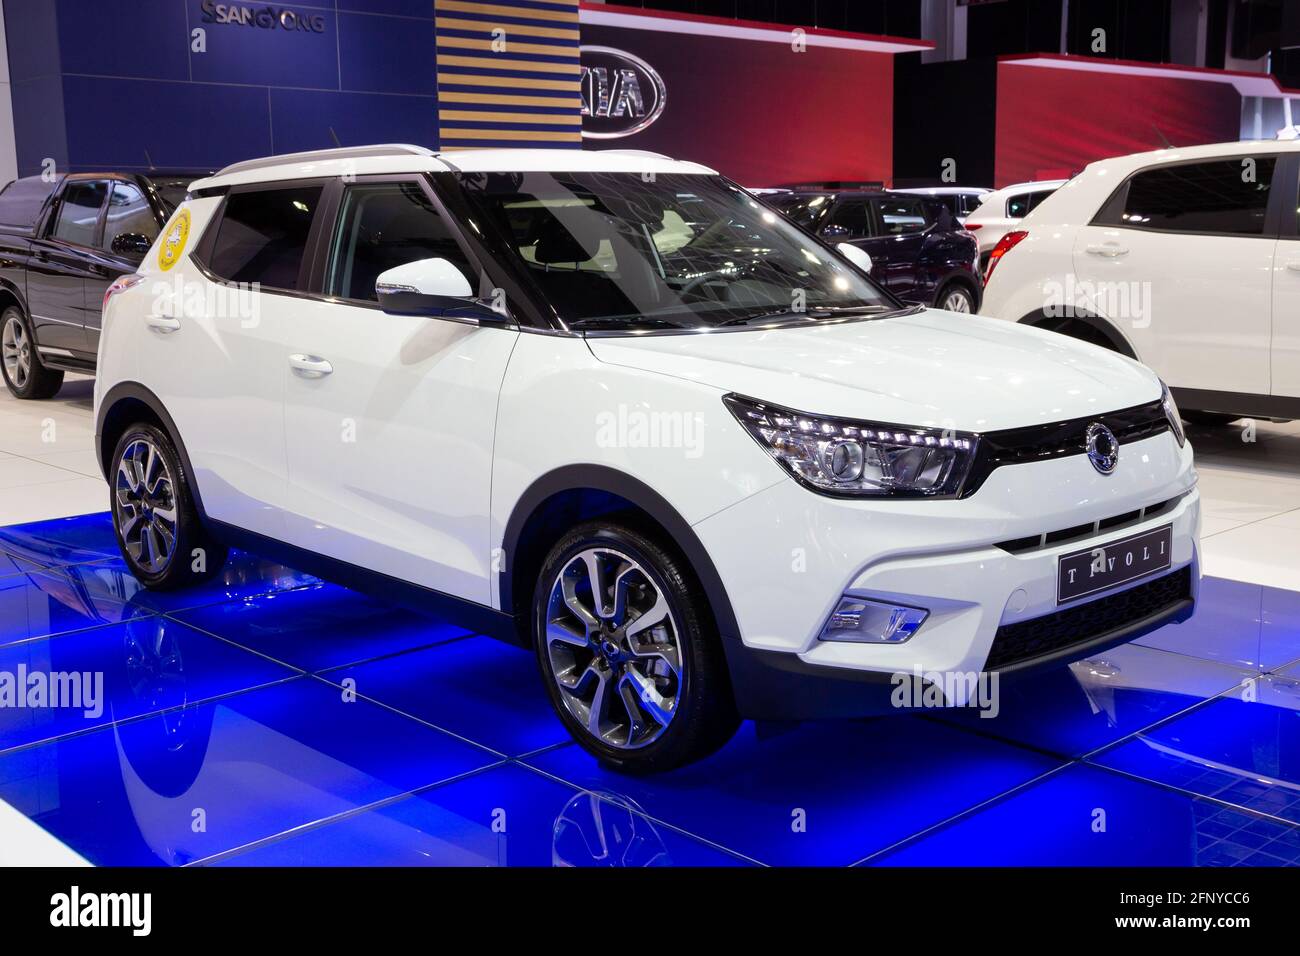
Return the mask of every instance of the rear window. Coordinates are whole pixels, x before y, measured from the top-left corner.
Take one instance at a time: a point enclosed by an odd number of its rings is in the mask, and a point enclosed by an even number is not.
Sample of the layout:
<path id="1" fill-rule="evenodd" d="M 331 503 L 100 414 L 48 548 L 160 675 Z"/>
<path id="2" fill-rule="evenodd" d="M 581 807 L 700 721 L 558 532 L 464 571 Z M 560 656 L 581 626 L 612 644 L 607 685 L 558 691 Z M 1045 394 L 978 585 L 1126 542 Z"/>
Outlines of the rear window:
<path id="1" fill-rule="evenodd" d="M 299 275 L 314 214 L 319 204 L 322 189 L 319 185 L 281 189 L 261 189 L 229 194 L 207 266 L 220 278 L 239 283 L 258 283 L 271 289 L 298 290 Z"/>
<path id="2" fill-rule="evenodd" d="M 1055 188 L 1030 192 L 1015 196 L 1007 200 L 1007 218 L 1023 218 L 1031 212 L 1048 196 L 1054 192 Z"/>
<path id="3" fill-rule="evenodd" d="M 0 228 L 32 231 L 46 200 L 59 184 L 59 178 L 49 182 L 44 181 L 40 176 L 31 176 L 13 181 L 0 192 Z"/>

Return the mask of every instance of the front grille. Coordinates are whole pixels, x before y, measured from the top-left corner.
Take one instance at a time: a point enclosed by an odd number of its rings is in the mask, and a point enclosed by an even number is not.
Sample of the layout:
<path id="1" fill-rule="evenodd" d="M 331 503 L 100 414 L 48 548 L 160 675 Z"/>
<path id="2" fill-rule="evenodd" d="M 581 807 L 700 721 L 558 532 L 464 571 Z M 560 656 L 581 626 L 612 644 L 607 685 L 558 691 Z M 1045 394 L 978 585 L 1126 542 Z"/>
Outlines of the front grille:
<path id="1" fill-rule="evenodd" d="M 976 459 L 962 496 L 973 494 L 996 468 L 1006 465 L 1028 463 L 1086 453 L 1086 433 L 1089 425 L 1099 422 L 1109 428 L 1121 446 L 1146 439 L 1170 430 L 1162 402 L 1158 400 L 1148 404 L 1098 415 L 1041 425 L 982 433 Z"/>
<path id="2" fill-rule="evenodd" d="M 1189 567 L 1109 596 L 1048 615 L 999 627 L 985 666 L 987 671 L 1008 669 L 1077 645 L 1088 645 L 1135 622 L 1168 609 L 1191 596 L 1191 571 Z"/>
<path id="3" fill-rule="evenodd" d="M 1062 543 L 1083 540 L 1103 532 L 1136 525 L 1172 510 L 1181 496 L 1176 497 L 1152 504 L 1140 509 L 1083 524 L 997 543 L 996 547 L 1013 554 L 1020 554 L 1055 546 Z"/>

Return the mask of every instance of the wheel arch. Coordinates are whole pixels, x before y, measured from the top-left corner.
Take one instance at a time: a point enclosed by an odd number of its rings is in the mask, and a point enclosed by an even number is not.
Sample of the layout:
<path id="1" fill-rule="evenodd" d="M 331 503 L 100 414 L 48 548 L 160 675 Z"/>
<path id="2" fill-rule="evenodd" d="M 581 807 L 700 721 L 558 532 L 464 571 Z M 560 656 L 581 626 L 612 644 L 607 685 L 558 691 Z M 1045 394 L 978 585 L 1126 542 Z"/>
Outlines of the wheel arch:
<path id="1" fill-rule="evenodd" d="M 20 309 L 26 317 L 30 315 L 24 297 L 15 284 L 9 280 L 0 278 L 0 313 L 12 305 Z"/>
<path id="2" fill-rule="evenodd" d="M 122 434 L 133 424 L 143 421 L 162 429 L 171 442 L 185 471 L 190 491 L 200 518 L 206 522 L 206 515 L 190 458 L 173 419 L 160 399 L 149 389 L 137 382 L 123 382 L 112 387 L 101 400 L 96 417 L 96 452 L 102 473 L 108 481 L 110 476 L 111 456 Z"/>
<path id="3" fill-rule="evenodd" d="M 1095 335 L 1105 340 L 1105 344 L 1113 350 L 1131 359 L 1139 360 L 1136 351 L 1126 336 L 1109 320 L 1094 313 L 1083 311 L 1075 308 L 1070 316 L 1050 316 L 1040 309 L 1021 318 L 1018 323 L 1057 332 L 1087 341 L 1088 339 L 1073 334 L 1067 329 L 1082 327 L 1092 331 Z"/>
<path id="4" fill-rule="evenodd" d="M 651 532 L 658 532 L 667 539 L 663 542 L 678 551 L 699 584 L 722 640 L 725 653 L 739 638 L 739 628 L 723 582 L 709 554 L 691 526 L 665 498 L 641 480 L 609 467 L 598 465 L 573 465 L 559 468 L 536 479 L 518 499 L 507 522 L 501 544 L 505 560 L 498 586 L 501 610 L 514 616 L 522 637 L 530 640 L 531 614 L 528 605 L 545 554 L 563 532 L 581 520 L 601 515 L 617 515 Z"/>
<path id="5" fill-rule="evenodd" d="M 983 297 L 983 285 L 967 272 L 961 269 L 953 269 L 939 279 L 935 287 L 934 307 L 939 308 L 944 294 L 948 287 L 959 284 L 971 294 L 973 306 L 971 314 L 976 314 L 981 306 Z"/>

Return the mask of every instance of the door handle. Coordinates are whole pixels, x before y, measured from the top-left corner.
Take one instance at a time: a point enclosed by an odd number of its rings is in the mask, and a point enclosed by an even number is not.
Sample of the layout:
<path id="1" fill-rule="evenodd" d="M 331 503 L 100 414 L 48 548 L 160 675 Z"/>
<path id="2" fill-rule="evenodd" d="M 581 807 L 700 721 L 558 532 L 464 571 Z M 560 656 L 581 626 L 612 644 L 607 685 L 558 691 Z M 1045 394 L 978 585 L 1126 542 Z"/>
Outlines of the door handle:
<path id="1" fill-rule="evenodd" d="M 150 329 L 161 334 L 167 334 L 179 330 L 182 325 L 178 319 L 170 317 L 153 315 L 146 317 L 145 322 Z"/>
<path id="2" fill-rule="evenodd" d="M 1114 258 L 1127 255 L 1129 251 L 1126 247 L 1121 246 L 1117 244 L 1104 244 L 1100 245 L 1090 245 L 1086 247 L 1086 252 L 1091 255 L 1109 258 Z"/>
<path id="3" fill-rule="evenodd" d="M 317 356 L 299 353 L 290 355 L 288 360 L 293 372 L 301 377 L 314 379 L 324 377 L 333 371 L 331 363 L 324 359 Z"/>
<path id="4" fill-rule="evenodd" d="M 1291 260 L 1286 262 L 1285 266 L 1289 271 L 1300 272 L 1300 260 Z"/>

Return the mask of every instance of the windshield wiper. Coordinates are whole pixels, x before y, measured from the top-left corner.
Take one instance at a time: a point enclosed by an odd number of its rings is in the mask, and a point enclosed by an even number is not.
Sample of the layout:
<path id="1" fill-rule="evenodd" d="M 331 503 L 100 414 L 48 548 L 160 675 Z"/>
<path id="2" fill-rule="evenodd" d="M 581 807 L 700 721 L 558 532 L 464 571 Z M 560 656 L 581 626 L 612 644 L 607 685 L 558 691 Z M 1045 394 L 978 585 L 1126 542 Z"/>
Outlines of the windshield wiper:
<path id="1" fill-rule="evenodd" d="M 793 318 L 815 324 L 818 318 L 839 317 L 853 315 L 879 315 L 899 311 L 888 306 L 876 305 L 850 307 L 820 307 L 801 312 L 785 309 L 745 316 L 740 316 L 718 323 L 715 327 L 744 325 L 769 319 Z"/>

